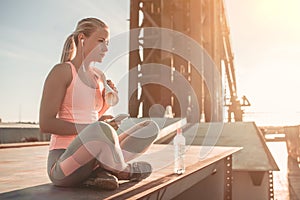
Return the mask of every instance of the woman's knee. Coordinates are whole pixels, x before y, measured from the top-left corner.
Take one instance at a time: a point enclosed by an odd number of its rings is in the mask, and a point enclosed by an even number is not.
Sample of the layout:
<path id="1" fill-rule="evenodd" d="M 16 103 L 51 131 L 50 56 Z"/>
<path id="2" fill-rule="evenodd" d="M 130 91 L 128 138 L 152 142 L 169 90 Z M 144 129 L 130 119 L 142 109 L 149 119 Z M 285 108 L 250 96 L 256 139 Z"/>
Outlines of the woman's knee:
<path id="1" fill-rule="evenodd" d="M 82 141 L 83 139 L 85 142 L 99 140 L 104 142 L 108 142 L 114 144 L 118 141 L 118 137 L 116 131 L 108 124 L 104 122 L 99 121 L 89 125 L 80 133 L 79 138 L 80 136 Z"/>
<path id="2" fill-rule="evenodd" d="M 156 122 L 152 120 L 146 120 L 142 122 L 141 121 L 140 125 L 143 130 L 144 128 L 143 135 L 140 137 L 148 138 L 152 138 L 154 140 L 157 138 L 160 131 L 160 129 Z"/>
<path id="3" fill-rule="evenodd" d="M 145 152 L 157 138 L 160 130 L 156 122 L 155 122 L 151 120 L 147 120 L 137 124 L 133 127 L 134 129 L 132 133 L 121 142 L 121 147 L 123 151 L 126 156 L 124 157 L 133 157 L 137 156 L 137 154 Z"/>

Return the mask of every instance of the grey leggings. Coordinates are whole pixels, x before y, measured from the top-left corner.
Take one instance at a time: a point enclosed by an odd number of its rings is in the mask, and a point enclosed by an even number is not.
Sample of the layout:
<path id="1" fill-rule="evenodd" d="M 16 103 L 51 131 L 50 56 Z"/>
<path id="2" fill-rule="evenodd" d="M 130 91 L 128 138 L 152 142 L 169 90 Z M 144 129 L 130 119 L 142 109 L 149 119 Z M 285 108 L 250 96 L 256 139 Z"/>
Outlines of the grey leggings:
<path id="1" fill-rule="evenodd" d="M 84 128 L 66 149 L 57 149 L 49 151 L 47 169 L 50 180 L 57 186 L 74 186 L 79 184 L 88 178 L 97 167 L 100 166 L 105 169 L 114 172 L 119 172 L 124 170 L 128 166 L 127 162 L 136 157 L 148 149 L 155 140 L 159 132 L 157 124 L 153 121 L 149 120 L 139 123 L 122 133 L 118 136 L 115 130 L 108 124 L 104 122 L 96 122 Z"/>

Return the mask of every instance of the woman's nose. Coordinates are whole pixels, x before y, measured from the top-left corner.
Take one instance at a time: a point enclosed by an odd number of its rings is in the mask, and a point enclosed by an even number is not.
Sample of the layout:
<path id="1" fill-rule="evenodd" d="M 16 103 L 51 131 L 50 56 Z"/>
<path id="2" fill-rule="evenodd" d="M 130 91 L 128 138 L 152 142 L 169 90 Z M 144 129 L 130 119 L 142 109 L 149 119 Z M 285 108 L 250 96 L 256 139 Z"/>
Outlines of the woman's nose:
<path id="1" fill-rule="evenodd" d="M 103 52 L 107 52 L 108 50 L 108 45 L 104 43 L 101 44 L 101 49 Z"/>

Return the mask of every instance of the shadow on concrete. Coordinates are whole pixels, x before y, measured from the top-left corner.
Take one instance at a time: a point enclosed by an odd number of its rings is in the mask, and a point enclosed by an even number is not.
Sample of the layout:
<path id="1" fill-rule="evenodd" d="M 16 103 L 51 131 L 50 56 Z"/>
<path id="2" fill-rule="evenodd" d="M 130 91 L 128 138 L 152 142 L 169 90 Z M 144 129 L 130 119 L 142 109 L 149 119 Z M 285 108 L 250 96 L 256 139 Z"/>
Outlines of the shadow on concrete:
<path id="1" fill-rule="evenodd" d="M 99 199 L 99 197 L 103 195 L 107 191 L 98 191 L 87 188 L 73 187 L 74 188 L 61 187 L 57 187 L 52 184 L 43 184 L 45 185 L 41 185 L 27 188 L 0 194 L 0 199 L 3 200 L 32 200 L 36 199 L 43 200 L 66 200 L 70 199 L 83 200 L 94 200 Z"/>

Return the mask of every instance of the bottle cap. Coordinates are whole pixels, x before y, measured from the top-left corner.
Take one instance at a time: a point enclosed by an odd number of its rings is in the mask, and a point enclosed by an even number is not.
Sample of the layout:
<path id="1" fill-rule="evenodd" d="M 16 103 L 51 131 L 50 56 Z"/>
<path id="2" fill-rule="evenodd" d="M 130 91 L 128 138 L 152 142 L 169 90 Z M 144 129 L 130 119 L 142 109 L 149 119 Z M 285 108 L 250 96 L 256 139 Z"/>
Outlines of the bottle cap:
<path id="1" fill-rule="evenodd" d="M 182 134 L 182 128 L 178 128 L 177 130 L 177 134 Z"/>

